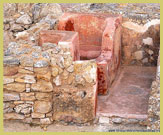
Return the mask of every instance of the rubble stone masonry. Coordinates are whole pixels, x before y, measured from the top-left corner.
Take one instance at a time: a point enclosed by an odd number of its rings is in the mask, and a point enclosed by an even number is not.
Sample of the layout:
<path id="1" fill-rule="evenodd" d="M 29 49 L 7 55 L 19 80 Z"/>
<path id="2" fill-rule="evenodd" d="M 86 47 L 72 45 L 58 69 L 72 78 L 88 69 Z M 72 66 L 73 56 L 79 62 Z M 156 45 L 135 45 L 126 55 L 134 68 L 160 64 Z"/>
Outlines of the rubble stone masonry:
<path id="1" fill-rule="evenodd" d="M 20 44 L 12 41 L 7 49 L 8 55 L 4 57 L 4 78 L 3 76 L 4 84 L 4 119 L 10 120 L 17 119 L 24 121 L 22 122 L 41 124 L 46 125 L 50 124 L 54 121 L 61 121 L 78 123 L 82 123 L 89 122 L 93 120 L 95 116 L 96 101 L 97 91 L 97 66 L 95 61 L 93 60 L 78 61 L 74 56 L 73 45 L 73 40 L 79 36 L 76 32 L 65 32 L 54 31 L 55 35 L 60 35 L 62 39 L 56 40 L 56 43 L 42 42 L 41 46 L 32 46 L 29 44 Z M 69 39 L 66 39 L 66 35 L 68 35 Z"/>

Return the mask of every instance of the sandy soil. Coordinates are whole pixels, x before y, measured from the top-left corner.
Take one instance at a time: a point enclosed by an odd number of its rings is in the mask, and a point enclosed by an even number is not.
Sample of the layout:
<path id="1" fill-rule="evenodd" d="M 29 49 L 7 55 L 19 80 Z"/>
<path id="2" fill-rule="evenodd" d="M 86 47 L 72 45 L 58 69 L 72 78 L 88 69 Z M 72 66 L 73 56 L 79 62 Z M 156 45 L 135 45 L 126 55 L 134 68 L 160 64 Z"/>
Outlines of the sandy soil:
<path id="1" fill-rule="evenodd" d="M 53 125 L 48 126 L 46 131 L 44 130 L 39 126 L 31 126 L 28 124 L 21 123 L 17 121 L 4 121 L 4 131 L 7 132 L 108 132 L 112 130 L 117 130 L 117 131 L 121 130 L 125 131 L 128 130 L 140 130 L 138 131 L 146 130 L 146 127 L 141 126 L 137 125 L 105 125 L 98 125 L 84 126 L 68 125 L 67 126 L 61 125 L 51 124 Z"/>

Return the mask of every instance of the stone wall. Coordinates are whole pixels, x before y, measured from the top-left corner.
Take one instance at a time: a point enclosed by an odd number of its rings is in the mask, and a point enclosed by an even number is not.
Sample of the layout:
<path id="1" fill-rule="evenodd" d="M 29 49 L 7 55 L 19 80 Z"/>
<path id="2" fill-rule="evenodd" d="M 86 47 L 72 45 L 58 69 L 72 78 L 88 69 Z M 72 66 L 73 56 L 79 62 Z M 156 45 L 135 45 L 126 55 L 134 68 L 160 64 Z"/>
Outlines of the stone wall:
<path id="1" fill-rule="evenodd" d="M 5 51 L 10 42 L 14 42 L 29 43 L 35 45 L 38 43 L 38 33 L 42 30 L 50 30 L 57 29 L 57 25 L 58 19 L 64 12 L 74 12 L 99 13 L 103 13 L 122 14 L 123 18 L 122 37 L 122 64 L 127 65 L 131 65 L 156 66 L 157 62 L 158 52 L 160 43 L 159 40 L 160 34 L 159 11 L 159 5 L 155 4 L 146 3 L 142 4 L 132 4 L 134 3 L 122 4 L 115 3 L 113 4 L 109 3 L 103 4 L 92 4 L 94 3 L 81 4 L 77 3 L 75 4 L 69 3 L 71 4 L 41 3 L 28 3 L 24 4 L 18 3 L 5 3 L 4 6 L 4 49 Z M 146 8 L 148 8 L 149 13 L 146 13 Z M 140 10 L 142 13 L 141 15 Z"/>
<path id="2" fill-rule="evenodd" d="M 3 7 L 4 15 L 3 21 L 4 27 L 3 26 L 4 32 L 4 50 L 7 48 L 10 42 L 27 42 L 34 45 L 37 44 L 38 35 L 39 31 L 44 29 L 45 30 L 51 29 L 55 29 L 56 21 L 57 23 L 57 19 L 61 14 L 62 16 L 62 10 L 59 4 L 53 3 L 28 3 L 5 3 Z"/>
<path id="3" fill-rule="evenodd" d="M 151 87 L 151 91 L 149 99 L 148 114 L 148 118 L 147 123 L 148 121 L 147 129 L 152 130 L 160 130 L 160 56 L 159 54 L 157 66 L 156 80 L 154 81 L 153 82 Z"/>
<path id="4" fill-rule="evenodd" d="M 123 26 L 122 33 L 122 63 L 125 65 L 133 65 L 152 66 L 156 66 L 157 64 L 157 60 L 160 47 L 160 20 L 156 19 L 158 20 L 153 20 L 149 22 L 144 25 L 139 25 L 135 23 L 131 22 L 125 22 L 121 25 Z"/>
<path id="5" fill-rule="evenodd" d="M 11 42 L 7 49 L 7 55 L 4 56 L 4 78 L 3 76 L 4 84 L 4 108 L 3 106 L 5 120 L 22 120 L 23 122 L 47 125 L 52 123 L 54 121 L 61 121 L 79 123 L 91 122 L 95 116 L 96 101 L 97 91 L 97 66 L 95 61 L 73 61 L 73 57 L 70 44 L 65 45 L 65 42 L 58 42 L 58 44 L 52 43 L 44 43 L 40 46 L 28 44 L 23 44 L 15 42 Z"/>

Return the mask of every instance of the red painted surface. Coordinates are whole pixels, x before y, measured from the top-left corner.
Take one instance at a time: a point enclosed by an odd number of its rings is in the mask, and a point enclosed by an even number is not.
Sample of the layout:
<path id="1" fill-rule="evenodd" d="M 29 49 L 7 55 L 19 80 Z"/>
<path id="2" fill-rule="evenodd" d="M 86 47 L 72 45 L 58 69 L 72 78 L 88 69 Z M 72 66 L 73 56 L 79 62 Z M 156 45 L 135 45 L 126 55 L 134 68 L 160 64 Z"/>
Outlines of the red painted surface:
<path id="1" fill-rule="evenodd" d="M 58 30 L 71 31 L 75 31 L 79 33 L 79 43 L 80 59 L 83 60 L 92 59 L 96 59 L 98 67 L 98 93 L 101 94 L 106 94 L 112 83 L 115 78 L 118 69 L 120 64 L 121 46 L 121 25 L 122 17 L 117 15 L 104 14 L 104 13 L 99 14 L 77 13 L 65 13 L 60 17 L 58 26 Z"/>

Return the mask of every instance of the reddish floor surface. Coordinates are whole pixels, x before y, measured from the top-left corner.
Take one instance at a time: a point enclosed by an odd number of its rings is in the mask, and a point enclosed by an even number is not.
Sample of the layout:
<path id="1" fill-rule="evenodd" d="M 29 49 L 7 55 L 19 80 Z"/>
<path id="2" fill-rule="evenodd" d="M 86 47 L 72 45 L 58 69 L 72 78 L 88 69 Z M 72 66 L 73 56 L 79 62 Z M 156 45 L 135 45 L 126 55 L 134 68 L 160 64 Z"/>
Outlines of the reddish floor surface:
<path id="1" fill-rule="evenodd" d="M 105 96 L 98 96 L 98 101 L 97 116 L 104 116 L 109 117 L 114 116 L 127 118 L 146 119 L 147 115 L 147 111 L 149 94 L 152 81 L 155 79 L 155 75 L 156 69 L 155 67 L 142 67 L 132 66 L 129 66 L 125 67 L 121 67 L 121 68 L 113 84 L 109 94 Z"/>

